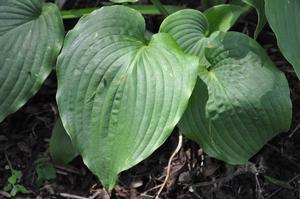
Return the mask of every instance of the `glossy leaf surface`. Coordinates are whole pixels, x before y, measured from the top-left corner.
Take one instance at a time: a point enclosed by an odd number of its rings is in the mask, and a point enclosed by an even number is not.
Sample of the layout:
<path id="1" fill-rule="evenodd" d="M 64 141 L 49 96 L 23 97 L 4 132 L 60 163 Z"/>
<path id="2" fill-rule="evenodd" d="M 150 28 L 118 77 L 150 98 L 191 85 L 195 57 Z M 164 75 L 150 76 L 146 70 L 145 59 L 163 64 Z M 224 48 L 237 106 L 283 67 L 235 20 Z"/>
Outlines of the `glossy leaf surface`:
<path id="1" fill-rule="evenodd" d="M 206 45 L 207 39 L 206 35 L 209 35 L 209 26 L 208 21 L 205 15 L 201 12 L 196 10 L 190 9 L 185 9 L 177 12 L 171 15 L 165 19 L 162 23 L 160 27 L 160 32 L 167 33 L 171 35 L 176 41 L 179 46 L 187 53 L 194 56 L 198 56 L 201 63 L 205 64 L 204 49 Z"/>
<path id="2" fill-rule="evenodd" d="M 215 32 L 208 38 L 202 36 L 207 28 L 200 28 L 205 24 L 205 20 L 200 12 L 189 10 L 185 10 L 171 15 L 166 19 L 161 28 L 161 32 L 167 32 L 173 36 L 184 50 L 187 54 L 197 55 L 202 61 L 202 66 L 199 73 L 199 78 L 189 103 L 189 105 L 179 125 L 182 132 L 188 137 L 195 141 L 211 156 L 225 161 L 231 164 L 240 164 L 244 163 L 251 157 L 271 138 L 281 132 L 288 130 L 291 122 L 291 103 L 289 95 L 289 90 L 286 78 L 274 65 L 261 47 L 254 40 L 243 34 L 235 32 Z"/>
<path id="3" fill-rule="evenodd" d="M 64 47 L 58 61 L 58 89 L 57 100 L 62 121 L 75 146 L 79 151 L 85 163 L 93 173 L 97 175 L 106 188 L 111 191 L 120 172 L 129 168 L 143 160 L 162 144 L 170 134 L 184 112 L 196 81 L 198 61 L 193 57 L 188 56 L 183 53 L 169 34 L 161 33 L 154 35 L 148 43 L 144 40 L 145 24 L 144 20 L 140 13 L 132 9 L 122 6 L 112 6 L 102 8 L 81 19 L 72 31 L 67 34 Z"/>
<path id="4" fill-rule="evenodd" d="M 300 61 L 299 57 L 300 47 L 300 1 L 296 0 L 287 0 L 283 1 L 279 0 L 266 0 L 266 14 L 269 23 L 271 27 L 276 35 L 279 48 L 285 57 L 293 66 L 298 78 L 300 78 Z"/>
<path id="5" fill-rule="evenodd" d="M 63 41 L 64 31 L 60 13 L 57 7 L 53 4 L 44 2 L 40 0 L 1 0 L 0 3 L 0 88 L 0 122 L 8 115 L 14 112 L 27 102 L 27 100 L 35 94 L 41 86 L 43 82 L 49 74 L 61 47 Z"/>

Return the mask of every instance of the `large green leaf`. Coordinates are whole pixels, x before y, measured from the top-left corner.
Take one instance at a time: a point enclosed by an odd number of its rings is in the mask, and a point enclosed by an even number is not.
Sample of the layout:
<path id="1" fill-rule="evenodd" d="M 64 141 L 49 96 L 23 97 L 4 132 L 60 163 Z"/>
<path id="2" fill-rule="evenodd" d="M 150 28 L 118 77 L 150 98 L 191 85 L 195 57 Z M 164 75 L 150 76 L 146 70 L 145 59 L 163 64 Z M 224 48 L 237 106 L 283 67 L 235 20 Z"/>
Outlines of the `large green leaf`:
<path id="1" fill-rule="evenodd" d="M 248 9 L 241 6 L 229 4 L 222 4 L 210 8 L 205 11 L 204 14 L 208 20 L 209 26 L 209 32 L 210 34 L 216 31 L 227 31 L 236 23 L 239 18 L 246 10 Z"/>
<path id="2" fill-rule="evenodd" d="M 67 34 L 62 52 L 59 57 L 57 66 L 58 78 L 58 86 L 57 101 L 62 121 L 74 144 L 82 156 L 85 163 L 93 173 L 97 175 L 105 187 L 110 191 L 114 186 L 117 176 L 120 172 L 129 168 L 146 158 L 166 140 L 179 120 L 185 109 L 196 81 L 198 63 L 196 58 L 185 55 L 176 44 L 172 37 L 164 33 L 154 35 L 148 43 L 144 40 L 145 24 L 144 20 L 140 13 L 132 9 L 122 6 L 112 6 L 102 8 L 81 19 L 72 31 Z"/>
<path id="3" fill-rule="evenodd" d="M 8 115 L 14 112 L 18 109 L 31 97 L 37 92 L 43 82 L 49 74 L 58 54 L 62 44 L 64 33 L 62 21 L 58 8 L 53 4 L 44 2 L 40 0 L 1 0 L 0 3 L 0 88 L 0 122 Z"/>
<path id="4" fill-rule="evenodd" d="M 52 132 L 52 135 L 50 141 L 50 153 L 53 161 L 60 164 L 67 164 L 71 161 L 77 156 L 79 155 L 78 151 L 77 150 L 73 145 L 69 136 L 65 130 L 62 123 L 60 117 L 56 122 Z"/>
<path id="5" fill-rule="evenodd" d="M 264 27 L 267 21 L 265 14 L 265 0 L 241 0 L 245 3 L 251 6 L 256 9 L 256 10 L 258 17 L 258 22 L 254 35 L 255 40 Z M 283 2 L 286 0 L 280 0 Z"/>
<path id="6" fill-rule="evenodd" d="M 291 103 L 289 95 L 289 90 L 286 78 L 274 65 L 261 47 L 252 39 L 245 35 L 235 32 L 215 32 L 208 38 L 203 37 L 206 28 L 200 29 L 205 21 L 199 11 L 197 16 L 196 11 L 184 10 L 169 16 L 164 22 L 160 31 L 169 33 L 174 37 L 187 54 L 198 55 L 201 60 L 206 60 L 202 64 L 199 74 L 199 78 L 189 103 L 189 105 L 179 125 L 182 132 L 188 137 L 195 141 L 211 156 L 229 162 L 227 163 L 236 164 L 244 163 L 260 149 L 267 141 L 278 133 L 288 130 L 291 120 Z M 174 19 L 180 19 L 176 24 Z M 181 39 L 184 35 L 185 39 Z"/>
<path id="7" fill-rule="evenodd" d="M 300 61 L 299 57 L 300 51 L 300 0 L 284 0 L 286 1 L 278 0 L 266 0 L 266 14 L 269 23 L 276 35 L 279 47 L 283 54 L 286 58 L 293 66 L 296 72 L 298 77 L 300 78 Z"/>

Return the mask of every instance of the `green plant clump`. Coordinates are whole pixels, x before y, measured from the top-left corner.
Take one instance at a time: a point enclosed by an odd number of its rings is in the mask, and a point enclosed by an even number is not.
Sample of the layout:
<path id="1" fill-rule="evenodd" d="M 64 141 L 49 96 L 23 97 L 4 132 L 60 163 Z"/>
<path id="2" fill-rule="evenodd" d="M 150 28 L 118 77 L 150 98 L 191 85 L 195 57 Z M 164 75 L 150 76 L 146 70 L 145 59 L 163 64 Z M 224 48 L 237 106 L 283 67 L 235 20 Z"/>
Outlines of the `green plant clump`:
<path id="1" fill-rule="evenodd" d="M 289 131 L 292 114 L 292 108 L 288 84 L 285 76 L 273 63 L 259 43 L 245 34 L 229 30 L 243 13 L 247 12 L 250 5 L 257 10 L 259 21 L 254 35 L 255 39 L 268 20 L 278 39 L 279 46 L 299 75 L 298 53 L 300 36 L 299 16 L 300 4 L 299 0 L 258 0 L 244 0 L 215 6 L 203 12 L 191 9 L 182 9 L 166 17 L 161 24 L 159 32 L 147 37 L 144 18 L 138 10 L 121 5 L 107 6 L 93 11 L 79 20 L 75 27 L 64 36 L 64 31 L 61 13 L 55 5 L 38 0 L 0 0 L 0 122 L 23 105 L 37 92 L 55 64 L 58 79 L 57 102 L 61 120 L 55 127 L 51 141 L 50 152 L 54 159 L 66 164 L 79 153 L 87 166 L 100 180 L 109 192 L 114 188 L 119 173 L 130 168 L 150 156 L 169 137 L 176 125 L 185 136 L 199 144 L 207 154 L 230 164 L 244 164 L 263 147 L 266 142 L 279 133 Z M 159 1 L 154 1 L 157 9 L 165 15 L 169 15 L 169 10 L 163 8 Z M 51 176 L 44 179 L 53 178 L 55 173 L 51 166 Z M 64 153 L 61 149 L 62 145 L 68 148 Z M 284 9 L 284 16 L 278 15 Z"/>

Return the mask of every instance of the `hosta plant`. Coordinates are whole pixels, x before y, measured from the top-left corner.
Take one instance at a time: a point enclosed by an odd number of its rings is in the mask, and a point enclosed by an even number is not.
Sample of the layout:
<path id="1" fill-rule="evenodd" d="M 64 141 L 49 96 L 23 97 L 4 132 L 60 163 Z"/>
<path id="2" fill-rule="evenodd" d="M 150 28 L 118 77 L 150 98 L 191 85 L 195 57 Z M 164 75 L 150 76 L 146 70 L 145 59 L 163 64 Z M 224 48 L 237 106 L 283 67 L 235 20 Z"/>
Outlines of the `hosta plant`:
<path id="1" fill-rule="evenodd" d="M 164 142 L 180 119 L 186 107 L 196 81 L 198 66 L 197 58 L 184 54 L 170 34 L 160 33 L 153 35 L 150 41 L 145 40 L 145 23 L 141 14 L 135 10 L 120 6 L 102 8 L 81 19 L 72 31 L 67 34 L 62 52 L 58 58 L 57 66 L 58 88 L 57 99 L 60 115 L 63 123 L 74 144 L 79 151 L 85 163 L 100 179 L 110 191 L 114 186 L 118 173 L 131 167 L 147 157 Z"/>
<path id="2" fill-rule="evenodd" d="M 0 122 L 8 115 L 14 112 L 22 106 L 31 97 L 36 93 L 41 86 L 43 82 L 50 73 L 56 61 L 56 59 L 62 45 L 64 34 L 64 30 L 62 21 L 58 7 L 51 3 L 45 3 L 40 0 L 0 0 L 0 89 Z"/>
<path id="3" fill-rule="evenodd" d="M 90 170 L 97 176 L 108 191 L 113 189 L 119 173 L 130 168 L 145 159 L 164 143 L 177 124 L 182 134 L 198 143 L 208 155 L 232 164 L 243 164 L 259 151 L 266 142 L 279 133 L 288 130 L 291 122 L 291 103 L 287 81 L 283 73 L 277 69 L 261 46 L 254 40 L 245 34 L 228 31 L 246 9 L 237 5 L 220 5 L 209 9 L 203 13 L 197 10 L 185 9 L 170 15 L 162 22 L 159 32 L 150 36 L 146 32 L 144 17 L 137 11 L 121 5 L 103 7 L 80 19 L 76 26 L 66 35 L 61 53 L 58 57 L 56 67 L 58 82 L 57 101 L 61 122 L 57 123 L 51 142 L 50 151 L 55 160 L 66 163 L 79 153 Z M 0 121 L 23 105 L 38 89 L 50 71 L 62 44 L 63 30 L 61 18 L 56 6 L 37 0 L 0 0 L 0 42 L 4 47 L 0 49 Z M 255 34 L 256 38 L 265 23 L 263 4 L 258 1 L 242 0 L 257 9 L 260 21 Z M 66 146 L 68 150 L 58 154 L 62 146 Z M 285 34 L 278 30 L 279 36 Z M 273 17 L 267 12 L 268 19 Z M 65 129 L 68 135 L 63 134 Z"/>
<path id="4" fill-rule="evenodd" d="M 291 103 L 289 97 L 289 89 L 285 76 L 277 69 L 257 42 L 245 35 L 237 32 L 218 32 L 210 33 L 209 37 L 203 36 L 209 26 L 205 17 L 201 12 L 193 10 L 182 10 L 170 16 L 162 23 L 160 32 L 166 32 L 172 35 L 183 50 L 188 54 L 197 56 L 200 60 L 199 67 L 198 81 L 192 96 L 188 107 L 179 124 L 179 127 L 186 136 L 199 143 L 209 155 L 228 162 L 232 164 L 240 164 L 244 163 L 252 156 L 272 137 L 277 133 L 288 130 L 291 119 Z"/>
<path id="5" fill-rule="evenodd" d="M 164 142 L 183 114 L 179 127 L 182 133 L 198 143 L 209 155 L 233 164 L 243 164 L 252 156 L 271 138 L 278 133 L 288 130 L 291 119 L 291 105 L 288 86 L 285 76 L 277 69 L 257 42 L 245 35 L 235 32 L 210 32 L 207 17 L 199 11 L 186 9 L 171 15 L 164 20 L 158 33 L 153 35 L 148 42 L 144 37 L 145 27 L 143 18 L 137 11 L 121 6 L 101 8 L 80 20 L 73 30 L 68 33 L 57 64 L 58 86 L 57 100 L 61 118 L 73 144 L 77 147 L 86 165 L 97 175 L 108 190 L 112 189 L 120 172 L 131 167 L 147 157 Z M 197 83 L 187 108 L 188 100 L 197 77 Z"/>

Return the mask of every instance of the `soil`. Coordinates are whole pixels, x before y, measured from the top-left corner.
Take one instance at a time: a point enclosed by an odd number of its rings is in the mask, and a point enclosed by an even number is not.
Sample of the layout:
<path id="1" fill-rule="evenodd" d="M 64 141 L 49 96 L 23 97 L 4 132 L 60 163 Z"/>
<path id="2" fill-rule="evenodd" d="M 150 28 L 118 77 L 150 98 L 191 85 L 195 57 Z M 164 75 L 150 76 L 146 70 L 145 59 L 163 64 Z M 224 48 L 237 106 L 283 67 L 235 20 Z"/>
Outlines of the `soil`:
<path id="1" fill-rule="evenodd" d="M 230 166 L 221 161 L 208 157 L 198 146 L 185 138 L 179 152 L 172 161 L 170 177 L 166 186 L 161 194 L 161 198 L 180 199 L 254 199 L 258 198 L 273 199 L 293 199 L 300 198 L 300 118 L 300 84 L 291 66 L 282 56 L 276 44 L 276 38 L 267 25 L 257 40 L 263 45 L 276 65 L 286 74 L 290 87 L 293 106 L 293 122 L 289 132 L 280 134 L 263 147 L 246 165 L 238 166 Z M 0 124 L 0 190 L 7 184 L 7 180 L 11 173 L 10 168 L 21 171 L 23 175 L 19 183 L 32 192 L 28 194 L 19 194 L 14 198 L 34 198 L 41 199 L 60 198 L 83 199 L 87 198 L 94 199 L 105 199 L 109 197 L 95 176 L 86 167 L 79 156 L 66 166 L 53 164 L 56 170 L 56 178 L 37 183 L 36 161 L 44 157 L 52 165 L 49 153 L 49 140 L 52 129 L 58 116 L 57 107 L 55 100 L 56 86 L 56 79 L 54 70 L 37 94 L 17 112 L 11 115 Z M 155 197 L 165 177 L 169 159 L 176 147 L 179 136 L 177 128 L 167 142 L 148 158 L 133 168 L 121 174 L 117 185 L 110 198 L 115 199 L 148 199 Z M 256 12 L 251 12 L 240 20 L 233 29 L 247 34 L 252 35 L 256 24 Z M 89 7 L 98 7 L 107 3 L 99 0 L 82 0 L 72 1 L 68 0 L 62 9 L 69 9 Z M 200 1 L 192 0 L 161 1 L 167 4 L 182 5 L 192 8 L 201 9 Z M 157 31 L 162 18 L 146 16 L 147 28 L 153 32 Z M 76 24 L 77 19 L 65 20 L 66 31 L 70 29 Z M 0 198 L 5 198 L 9 196 L 8 192 L 0 191 Z M 268 176 L 278 180 L 270 180 Z"/>

